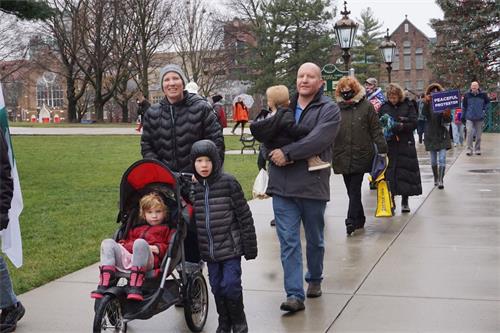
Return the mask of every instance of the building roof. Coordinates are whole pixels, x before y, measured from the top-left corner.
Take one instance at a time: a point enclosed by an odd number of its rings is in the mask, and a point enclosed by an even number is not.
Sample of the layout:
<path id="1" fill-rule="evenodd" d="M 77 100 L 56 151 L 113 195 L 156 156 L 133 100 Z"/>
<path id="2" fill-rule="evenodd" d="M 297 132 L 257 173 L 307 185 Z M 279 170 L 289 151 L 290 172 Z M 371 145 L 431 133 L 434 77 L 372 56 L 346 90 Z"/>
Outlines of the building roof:
<path id="1" fill-rule="evenodd" d="M 430 41 L 429 37 L 419 29 L 410 21 L 409 21 L 407 17 L 405 17 L 405 18 L 400 24 L 390 35 L 390 37 L 392 37 L 394 33 L 400 29 L 403 25 L 403 24 L 407 23 L 411 24 L 412 27 L 421 34 L 428 40 Z"/>

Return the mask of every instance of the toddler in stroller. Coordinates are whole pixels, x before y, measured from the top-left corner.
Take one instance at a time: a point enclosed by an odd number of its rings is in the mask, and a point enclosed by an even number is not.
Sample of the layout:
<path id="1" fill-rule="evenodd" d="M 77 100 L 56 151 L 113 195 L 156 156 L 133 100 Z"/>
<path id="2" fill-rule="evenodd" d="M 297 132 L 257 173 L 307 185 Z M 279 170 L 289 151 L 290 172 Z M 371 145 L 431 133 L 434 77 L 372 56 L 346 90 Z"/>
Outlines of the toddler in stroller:
<path id="1" fill-rule="evenodd" d="M 91 295 L 95 298 L 94 311 L 93 332 L 126 332 L 128 323 L 136 319 L 145 320 L 182 301 L 186 324 L 193 333 L 202 331 L 208 315 L 208 291 L 201 265 L 191 270 L 187 265 L 184 242 L 190 222 L 193 217 L 191 207 L 181 194 L 191 184 L 186 175 L 174 173 L 158 160 L 144 159 L 132 164 L 123 174 L 120 186 L 119 212 L 116 221 L 121 225 L 111 239 L 103 241 L 101 252 L 101 270 L 99 286 Z"/>
<path id="2" fill-rule="evenodd" d="M 97 289 L 91 292 L 91 297 L 95 299 L 101 299 L 106 290 L 113 284 L 117 270 L 123 272 L 129 272 L 130 276 L 129 287 L 127 295 L 128 300 L 144 301 L 141 288 L 144 281 L 144 276 L 147 271 L 158 268 L 167 251 L 172 232 L 167 223 L 169 216 L 169 212 L 167 206 L 159 193 L 153 192 L 143 196 L 140 201 L 139 206 L 139 215 L 138 222 L 129 231 L 124 239 L 116 241 L 112 239 L 106 239 L 101 242 L 100 263 L 100 279 Z"/>

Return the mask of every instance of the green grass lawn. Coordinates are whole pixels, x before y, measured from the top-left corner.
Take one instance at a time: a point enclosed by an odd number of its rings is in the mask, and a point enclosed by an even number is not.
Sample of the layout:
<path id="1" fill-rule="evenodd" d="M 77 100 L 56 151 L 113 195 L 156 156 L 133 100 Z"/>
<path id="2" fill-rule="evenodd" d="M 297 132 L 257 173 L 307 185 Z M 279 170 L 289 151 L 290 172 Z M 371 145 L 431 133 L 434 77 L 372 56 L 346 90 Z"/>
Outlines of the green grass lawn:
<path id="1" fill-rule="evenodd" d="M 128 123 L 115 122 L 111 123 L 107 122 L 99 123 L 86 124 L 78 123 L 69 123 L 65 122 L 57 123 L 45 123 L 21 122 L 10 122 L 10 127 L 24 127 L 43 128 L 47 128 L 70 127 L 96 127 L 100 128 L 105 127 L 122 127 L 135 128 L 137 125 L 135 121 Z"/>
<path id="2" fill-rule="evenodd" d="M 24 208 L 21 218 L 21 228 L 23 243 L 24 264 L 19 270 L 9 266 L 16 292 L 19 294 L 94 263 L 99 260 L 99 248 L 101 240 L 112 235 L 117 227 L 116 221 L 119 197 L 119 184 L 123 173 L 132 163 L 140 158 L 139 136 L 14 136 L 13 141 L 24 200 Z M 243 187 L 247 199 L 251 198 L 251 188 L 257 172 L 256 161 L 257 155 L 226 155 L 225 170 L 237 177 Z M 227 149 L 239 149 L 238 137 L 227 137 Z"/>

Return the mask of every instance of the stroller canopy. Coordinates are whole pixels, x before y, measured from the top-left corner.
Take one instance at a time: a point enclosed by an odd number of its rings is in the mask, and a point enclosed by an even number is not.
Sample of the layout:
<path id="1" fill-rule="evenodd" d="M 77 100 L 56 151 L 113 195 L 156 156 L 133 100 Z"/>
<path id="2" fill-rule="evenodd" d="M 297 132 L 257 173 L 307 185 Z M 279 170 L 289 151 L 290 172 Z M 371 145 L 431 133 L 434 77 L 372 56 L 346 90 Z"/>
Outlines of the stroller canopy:
<path id="1" fill-rule="evenodd" d="M 158 161 L 152 160 L 142 160 L 133 164 L 125 173 L 122 179 L 122 184 L 125 182 L 129 184 L 134 190 L 139 190 L 145 187 L 146 185 L 154 183 L 162 183 L 170 185 L 175 189 L 176 181 L 175 177 L 167 166 Z"/>
<path id="2" fill-rule="evenodd" d="M 131 200 L 135 199 L 142 194 L 144 189 L 155 184 L 160 184 L 169 188 L 175 193 L 177 182 L 177 178 L 167 166 L 159 161 L 150 159 L 143 159 L 132 164 L 123 175 L 122 178 L 120 188 L 120 211 L 124 211 L 129 205 Z"/>

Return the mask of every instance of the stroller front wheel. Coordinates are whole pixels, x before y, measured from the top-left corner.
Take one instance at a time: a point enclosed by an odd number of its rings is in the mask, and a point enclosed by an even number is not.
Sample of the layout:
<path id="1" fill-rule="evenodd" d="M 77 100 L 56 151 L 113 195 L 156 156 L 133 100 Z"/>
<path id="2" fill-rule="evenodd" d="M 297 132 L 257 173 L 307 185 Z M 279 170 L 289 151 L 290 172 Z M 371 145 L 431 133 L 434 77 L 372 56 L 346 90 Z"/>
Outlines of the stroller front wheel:
<path id="1" fill-rule="evenodd" d="M 127 324 L 124 320 L 121 305 L 119 301 L 115 296 L 111 295 L 105 295 L 100 302 L 95 313 L 93 325 L 93 333 L 107 332 L 126 333 L 127 331 Z"/>
<path id="2" fill-rule="evenodd" d="M 194 272 L 188 276 L 188 280 L 187 284 L 184 288 L 184 313 L 187 325 L 192 332 L 198 332 L 202 331 L 206 322 L 208 314 L 208 291 L 205 279 L 201 272 Z"/>

